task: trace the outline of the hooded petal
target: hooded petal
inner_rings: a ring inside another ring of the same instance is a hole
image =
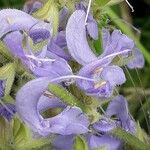
[[[108,150],[120,150],[122,149],[122,145],[120,141],[119,140],[107,135],[98,136],[92,135],[90,136],[88,142],[89,140],[89,146],[91,149],[98,148],[106,147]]]
[[[84,133],[88,131],[88,126],[89,122],[88,121],[88,117],[82,113],[81,109],[80,109],[76,107],[67,107],[63,112],[52,118],[45,119],[41,116],[37,107],[39,100],[43,93],[46,91],[47,87],[51,80],[48,78],[40,78],[31,81],[21,88],[17,94],[16,99],[16,103],[17,111],[20,116],[25,123],[34,131],[41,135],[46,136],[51,133],[56,133],[64,135],[77,134]]]
[[[80,10],[76,10],[71,16],[69,19],[66,29],[66,37],[68,49],[72,57],[79,63],[83,65],[85,65],[95,60],[97,60],[96,56],[94,54],[91,50],[88,44],[86,37],[85,17],[86,15],[84,11]]]
[[[30,31],[32,36],[34,32],[37,35],[38,34],[39,39],[43,38],[43,34],[40,33],[44,32],[45,35],[50,35],[50,28],[51,30],[50,24],[42,21],[40,21],[34,18],[28,14],[22,11],[15,9],[4,9],[0,11],[0,22],[1,20],[0,29],[0,38],[2,38],[6,34],[13,31],[24,31],[28,34],[30,35]],[[37,41],[37,38],[36,39]]]
[[[133,50],[133,59],[129,61],[128,65],[127,63],[128,68],[132,69],[136,68],[140,68],[140,69],[144,67],[145,62],[143,54],[141,53],[139,49],[135,48]]]

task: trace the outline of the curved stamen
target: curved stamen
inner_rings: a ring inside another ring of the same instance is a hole
[[[56,82],[62,80],[71,79],[75,78],[73,79],[79,79],[83,80],[92,81],[92,82],[96,80],[94,79],[93,79],[81,76],[75,75],[66,75],[68,76],[63,76],[56,78],[53,79],[49,82]]]
[[[56,59],[44,58],[39,58],[33,55],[24,55],[28,58],[30,58],[37,61],[46,62],[54,62],[55,60]]]

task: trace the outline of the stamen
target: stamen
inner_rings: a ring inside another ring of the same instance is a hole
[[[95,74],[100,73],[103,71],[103,68],[99,67],[95,69],[94,72]]]
[[[54,62],[55,60],[56,59],[44,58],[40,58],[36,57],[33,55],[24,55],[27,57],[37,61],[46,62]]]
[[[11,24],[9,25],[13,24],[13,21],[11,17],[7,16],[6,19],[8,24]]]
[[[94,79],[93,79],[81,76],[73,75],[70,75],[66,76],[62,76],[51,80],[50,82],[55,82],[63,80],[62,81],[69,79],[78,79],[90,81],[94,82],[96,80]]]
[[[103,82],[97,82],[94,86],[95,89],[99,88],[105,85],[106,85],[107,82],[105,81],[101,81]]]
[[[93,0],[89,0],[88,8],[86,13],[85,22],[85,26],[87,23],[87,21],[90,10],[91,5],[92,1]]]
[[[131,8],[132,12],[134,12],[134,8],[133,7],[128,1],[129,0],[125,0],[129,7]]]

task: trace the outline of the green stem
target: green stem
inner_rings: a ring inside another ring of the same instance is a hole
[[[112,135],[120,139],[137,150],[150,150],[150,145],[148,145],[139,140],[138,138],[133,135],[129,133],[128,133],[122,129],[120,128],[115,128],[111,133]]]

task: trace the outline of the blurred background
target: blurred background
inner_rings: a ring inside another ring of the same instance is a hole
[[[130,78],[124,86],[120,88],[120,93],[124,94],[127,98],[129,100],[129,104],[130,110],[135,119],[139,121],[142,127],[146,130],[147,130],[143,110],[143,108],[147,115],[147,117],[150,121],[150,65],[146,62],[144,69],[131,71],[130,72],[135,82],[136,90]],[[140,39],[140,40],[143,45],[150,54],[150,0],[129,0],[129,1],[132,5],[134,8],[134,13],[132,13],[130,9],[125,2],[120,4],[120,5],[115,6],[115,10],[118,15],[125,20],[130,24],[131,24],[141,32],[134,35]],[[13,8],[22,9],[24,3],[28,1],[35,1],[33,0],[0,0],[0,9],[5,8]],[[140,103],[138,98],[136,98],[140,96],[142,100],[142,103]]]

